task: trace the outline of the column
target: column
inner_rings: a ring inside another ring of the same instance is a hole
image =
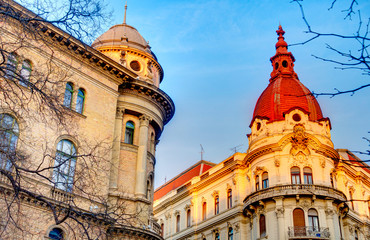
[[[110,173],[110,182],[109,186],[111,190],[117,190],[118,178],[118,172],[120,157],[120,148],[122,136],[123,116],[125,110],[124,108],[119,106],[116,110],[115,124],[114,129],[114,137],[113,142],[112,157]]]
[[[329,227],[330,239],[332,240],[336,239],[335,236],[334,220],[333,217],[335,212],[334,211],[332,203],[334,201],[330,200],[327,200],[326,205],[327,205],[325,211],[326,218],[327,224],[328,229]],[[338,229],[339,231],[339,228]]]
[[[276,204],[275,212],[277,217],[278,223],[278,228],[279,238],[277,239],[286,239],[285,234],[287,231],[286,227],[285,229],[284,218],[284,214],[285,210],[283,204],[283,197],[274,197],[276,198],[272,198],[275,200]]]
[[[150,119],[147,115],[143,115],[138,119],[140,120],[139,137],[139,142],[137,158],[136,178],[135,195],[141,197],[145,197],[146,195],[146,186],[147,156],[147,152],[148,130]]]

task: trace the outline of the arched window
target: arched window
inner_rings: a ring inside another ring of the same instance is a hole
[[[71,192],[73,187],[73,180],[75,171],[76,161],[76,149],[73,143],[69,140],[63,139],[58,144],[56,153],[54,169],[53,178],[56,188],[69,192]]]
[[[187,227],[190,227],[191,225],[191,211],[189,208],[187,211]]]
[[[215,234],[215,240],[220,240],[220,235],[217,231]]]
[[[231,208],[232,208],[232,190],[230,189],[228,189],[227,194],[227,205],[228,209]]]
[[[202,220],[206,220],[207,214],[207,203],[205,202],[203,202],[202,207]]]
[[[14,158],[17,142],[19,135],[19,127],[17,122],[15,118],[12,116],[8,114],[0,114],[0,167],[3,169],[10,171],[12,166],[12,158],[14,161]]]
[[[215,215],[218,214],[219,214],[219,198],[218,194],[215,198],[215,204],[214,209]]]
[[[80,88],[78,91],[76,106],[76,112],[80,113],[81,114],[82,114],[84,110],[85,96],[85,92],[84,90]]]
[[[266,235],[266,220],[264,215],[260,215],[259,223],[260,237],[261,238],[265,237]]]
[[[147,188],[146,197],[149,201],[151,199],[152,191],[153,177],[154,176],[150,175],[147,181]]]
[[[179,232],[180,230],[180,217],[179,213],[176,217],[176,232]]]
[[[6,67],[6,70],[5,77],[9,79],[13,79],[15,77],[17,69],[18,61],[18,56],[14,53],[10,53],[8,56]]]
[[[358,231],[356,230],[354,231],[355,239],[355,240],[359,240]]]
[[[135,127],[133,122],[132,121],[128,121],[126,124],[125,137],[124,142],[128,144],[133,144],[134,131]]]
[[[66,87],[64,95],[64,100],[63,105],[68,108],[71,108],[72,103],[73,91],[73,84],[69,82],[66,85]]]
[[[22,68],[20,72],[21,77],[22,79],[20,81],[20,85],[27,87],[29,82],[32,69],[32,68],[31,64],[29,60],[24,60],[22,63]]]
[[[302,209],[298,208],[297,208],[293,210],[293,218],[294,232],[294,236],[306,236],[305,221],[304,212]]]
[[[48,239],[57,240],[64,240],[64,235],[63,231],[59,228],[53,228],[49,233],[48,237],[50,238]]]
[[[163,237],[164,235],[164,223],[162,223],[161,226],[161,232],[160,236]]]
[[[228,240],[233,240],[233,228],[231,227],[229,227],[228,232]]]
[[[292,167],[291,170],[291,183],[294,184],[301,184],[300,173],[300,168],[298,167]]]
[[[265,171],[262,175],[262,188],[264,189],[269,187],[268,173],[266,172]]]
[[[304,177],[304,184],[313,184],[312,171],[312,169],[308,167],[304,167],[303,169]]]
[[[256,191],[260,190],[259,181],[259,176],[257,175],[255,179],[255,183]]]
[[[308,217],[309,225],[312,229],[314,231],[319,231],[319,223],[318,214],[316,210],[314,209],[309,209],[308,213]]]

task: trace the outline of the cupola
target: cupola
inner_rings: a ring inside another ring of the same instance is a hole
[[[151,48],[148,43],[138,31],[136,28],[127,24],[126,20],[127,4],[125,10],[124,20],[122,24],[118,24],[113,26],[94,41],[91,46],[120,64],[138,75],[138,79],[159,87],[159,83],[163,80],[163,70]]]
[[[275,46],[276,48],[276,54],[270,59],[273,69],[271,73],[271,77],[268,85],[259,98],[256,104],[252,120],[250,125],[251,127],[256,118],[266,119],[271,122],[284,120],[284,115],[294,109],[299,109],[308,114],[309,121],[320,121],[323,117],[321,109],[316,99],[312,94],[309,89],[304,86],[299,80],[297,75],[294,70],[294,63],[295,59],[291,52],[288,52],[288,44],[285,42],[284,37],[285,32],[280,25],[277,31],[278,41]]]

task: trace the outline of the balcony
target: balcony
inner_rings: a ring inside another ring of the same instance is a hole
[[[347,201],[346,197],[344,193],[338,190],[331,187],[318,185],[300,184],[290,184],[288,185],[281,185],[268,188],[264,189],[254,192],[247,196],[244,200],[244,205],[245,207],[253,203],[257,202],[261,200],[272,198],[280,196],[289,196],[306,195],[311,196],[315,195],[317,197],[322,197],[326,198],[327,197],[335,199],[341,201]]]
[[[288,230],[288,235],[289,239],[329,239],[330,237],[330,233],[328,228],[316,227],[304,226],[306,227],[289,227]]]

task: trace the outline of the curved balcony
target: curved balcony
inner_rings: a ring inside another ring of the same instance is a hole
[[[331,187],[319,185],[297,184],[290,184],[288,185],[281,185],[268,188],[257,191],[247,196],[244,200],[244,207],[248,206],[252,204],[261,200],[268,199],[281,196],[292,196],[303,195],[310,196],[315,195],[315,197],[326,197],[338,200],[339,201],[348,201],[344,193],[338,190]]]
[[[296,227],[289,227],[288,230],[288,235],[289,239],[329,239],[330,237],[330,233],[328,228],[316,227],[307,226],[303,227],[299,227],[295,226]]]

